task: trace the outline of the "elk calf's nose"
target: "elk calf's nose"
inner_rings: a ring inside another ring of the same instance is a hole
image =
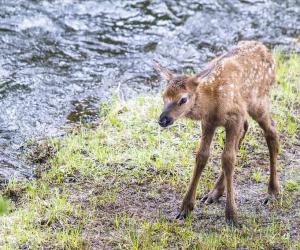
[[[158,122],[161,127],[166,127],[172,123],[172,119],[164,114],[163,114],[159,117],[159,121]]]

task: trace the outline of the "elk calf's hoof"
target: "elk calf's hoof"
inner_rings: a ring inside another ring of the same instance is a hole
[[[181,220],[183,220],[187,218],[189,214],[187,211],[181,211],[176,217],[176,219]]]
[[[226,219],[226,223],[230,226],[238,229],[242,227],[241,224],[239,224],[236,218],[234,219]]]
[[[262,199],[262,203],[263,205],[267,205],[273,203],[277,203],[278,201],[279,195],[277,194],[278,195],[272,194],[268,194],[270,195],[266,195],[268,196]]]
[[[223,195],[223,192],[219,192],[218,190],[213,190],[210,192],[201,199],[200,201],[205,204],[211,204],[215,202],[218,202],[219,198]]]
[[[235,215],[231,214],[227,214],[225,215],[226,221],[226,223],[231,226],[234,227],[238,228],[239,226],[238,219],[237,221],[237,216],[234,214]]]
[[[205,195],[201,200],[201,202],[207,205],[211,204],[218,201],[218,199],[214,197],[209,194],[207,195]]]
[[[238,227],[238,223],[236,209],[232,209],[226,208],[225,212],[225,216],[227,224],[228,224],[234,227]]]
[[[193,204],[185,205],[183,204],[178,215],[177,214],[176,219],[182,220],[187,218],[191,213],[191,212],[193,209]]]

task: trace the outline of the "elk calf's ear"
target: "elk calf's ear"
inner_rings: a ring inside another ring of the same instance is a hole
[[[165,80],[170,81],[173,77],[173,73],[159,64],[158,62],[154,61],[154,65],[153,66],[154,68],[160,76],[164,78]]]
[[[191,92],[195,92],[199,84],[199,82],[197,78],[192,77],[188,79],[185,84],[185,88],[189,91]]]

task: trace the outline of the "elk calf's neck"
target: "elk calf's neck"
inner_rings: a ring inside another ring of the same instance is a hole
[[[163,95],[164,107],[159,119],[160,126],[166,127],[174,123],[178,118],[185,117],[196,120],[201,120],[202,130],[201,140],[192,177],[181,207],[178,218],[185,218],[193,209],[195,201],[196,189],[201,173],[205,166],[208,159],[210,146],[215,129],[219,126],[225,127],[226,135],[225,147],[222,156],[222,171],[213,189],[201,200],[206,203],[211,203],[217,200],[226,190],[227,196],[225,215],[228,222],[236,224],[237,220],[233,186],[233,171],[236,154],[240,144],[246,133],[248,126],[246,119],[247,112],[255,120],[264,131],[270,154],[270,178],[268,190],[270,197],[279,194],[279,185],[276,173],[276,161],[279,147],[278,136],[269,112],[269,100],[268,95],[275,78],[275,65],[271,54],[262,43],[254,41],[243,41],[230,51],[211,61],[200,73],[191,76],[185,75],[177,75],[158,64],[154,67],[167,82]]]

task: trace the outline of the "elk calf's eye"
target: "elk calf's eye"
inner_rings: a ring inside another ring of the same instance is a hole
[[[179,104],[180,105],[182,105],[186,103],[187,101],[187,97],[184,97],[180,99]]]

